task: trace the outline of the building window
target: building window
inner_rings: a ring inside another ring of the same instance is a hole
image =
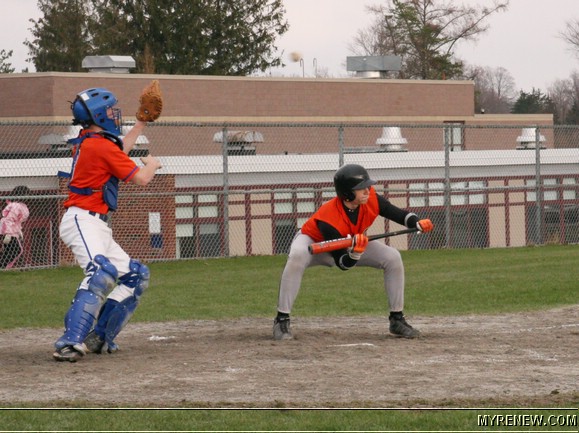
[[[427,184],[428,190],[431,192],[426,197],[428,206],[444,206],[444,182],[431,182]]]
[[[196,194],[176,195],[175,200],[176,207],[175,212],[176,224],[177,258],[214,257],[222,255],[223,241],[220,228],[222,225],[218,194]]]
[[[285,254],[289,253],[291,243],[296,233],[296,224],[295,220],[291,219],[282,219],[274,221],[274,243],[273,254]]]
[[[486,195],[483,191],[487,188],[487,181],[471,181],[467,183],[471,192],[468,196],[468,203],[472,205],[475,204],[486,204]],[[472,193],[478,190],[482,191],[479,193]]]
[[[445,122],[444,133],[444,144],[450,146],[450,151],[459,151],[464,150],[464,122]]]
[[[563,200],[575,200],[577,197],[577,192],[576,188],[577,184],[577,180],[574,178],[563,178],[562,180],[562,184],[568,186],[568,188],[564,188],[563,191]]]
[[[198,208],[198,218],[215,218],[219,216],[218,205],[218,196],[215,194],[205,194],[197,196]]]
[[[316,210],[316,193],[311,191],[290,190],[277,192],[273,193],[273,217],[272,221],[273,243],[273,254],[287,254],[294,236],[296,232]]]
[[[427,196],[426,198],[427,184],[425,183],[411,183],[409,186],[409,207],[427,207]]]
[[[468,182],[455,182],[451,184],[451,190],[456,193],[451,194],[450,198],[452,206],[461,205],[466,205],[468,201],[468,196],[464,194],[460,194],[459,192],[463,191],[467,188]]]
[[[428,209],[428,218],[434,223],[434,230],[427,236],[420,236],[414,235],[409,238],[409,249],[432,249],[443,248],[450,244],[449,248],[485,248],[489,246],[489,235],[488,231],[489,223],[489,215],[487,207],[476,207],[471,206],[467,207],[450,209],[450,230],[449,234],[450,238],[448,243],[446,237],[446,210],[438,208],[434,209]]]
[[[294,212],[293,205],[291,202],[279,203],[275,202],[277,203],[274,203],[274,213],[277,214],[290,214]]]
[[[561,178],[546,178],[542,180],[543,188],[543,205],[539,207],[537,203],[537,191],[529,189],[526,193],[527,206],[526,211],[526,232],[528,244],[543,243],[553,243],[574,244],[579,243],[579,207],[577,203],[577,177],[563,177]],[[529,187],[533,188],[537,185],[535,179],[529,179],[524,182]]]
[[[563,205],[559,203],[543,206],[541,212],[541,228],[538,227],[537,216],[537,205],[531,205],[527,206],[526,213],[527,222],[526,227],[527,242],[530,244],[541,243],[551,243],[574,244],[579,243],[579,207],[576,205]]]
[[[426,183],[415,183],[409,184],[409,195],[408,199],[409,203],[409,207],[433,207],[444,206],[444,182],[430,182]],[[463,181],[461,182],[451,182],[450,187],[451,191],[450,200],[452,206],[482,204],[486,204],[486,193],[482,192],[478,193],[478,190],[484,190],[487,186],[487,181]]]
[[[177,250],[176,252],[177,258],[192,258],[196,256],[195,253],[196,250],[195,245],[194,227],[193,224],[176,224],[176,228]]]
[[[221,254],[221,237],[219,224],[201,224],[198,226],[199,230],[199,244],[198,249],[200,257],[219,257]]]
[[[409,184],[408,202],[410,208],[414,209],[418,214],[427,214],[434,224],[434,231],[427,236],[410,236],[409,241],[409,249],[429,249],[446,247],[449,243],[451,248],[483,248],[489,246],[487,194],[484,190],[487,186],[487,181],[457,181],[450,184],[450,202],[451,206],[450,215],[450,224],[446,225],[447,211],[444,207],[445,203],[444,182],[426,182]],[[447,240],[446,226],[450,226],[449,239]],[[423,212],[421,208],[427,208]]]
[[[543,200],[548,201],[554,200],[558,200],[558,194],[557,189],[545,189],[543,192]],[[557,185],[557,178],[547,178],[542,180],[543,186],[548,188]],[[526,200],[529,202],[537,202],[537,195],[536,191],[532,190],[528,190],[526,194]],[[529,179],[525,181],[526,187],[536,187],[536,179]]]

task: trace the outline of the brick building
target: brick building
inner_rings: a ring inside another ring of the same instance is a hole
[[[536,179],[532,151],[523,158],[515,150],[524,127],[539,126],[542,147],[552,156],[550,177],[558,185],[575,185],[579,183],[567,167],[576,163],[572,152],[561,153],[556,147],[552,115],[499,115],[474,113],[474,84],[470,81],[442,81],[171,76],[91,73],[36,73],[32,74],[0,74],[0,92],[8,102],[0,107],[0,197],[22,182],[32,189],[37,211],[30,219],[24,266],[48,266],[70,262],[71,256],[58,239],[58,226],[67,185],[55,176],[57,171],[69,169],[68,151],[59,148],[70,131],[70,102],[79,91],[90,87],[105,87],[116,94],[125,120],[132,120],[140,91],[153,79],[159,79],[165,102],[162,119],[147,128],[144,149],[161,158],[164,168],[144,191],[131,185],[122,186],[120,211],[115,213],[112,224],[119,242],[133,255],[147,260],[168,260],[173,258],[284,253],[295,230],[317,206],[332,195],[331,177],[340,162],[355,162],[368,166],[379,187],[400,207],[410,207],[436,213],[439,232],[430,246],[408,236],[387,240],[401,249],[446,246],[451,238],[457,247],[522,246],[538,239],[529,223],[535,215],[530,210],[536,205],[524,189]],[[436,186],[446,182],[454,188],[464,184],[468,188],[514,188],[510,191],[477,193],[453,191],[452,200],[460,203],[464,226],[452,233],[443,233],[448,218],[455,218],[440,205],[445,199]],[[221,141],[226,132],[249,132],[258,139],[250,154],[229,157],[226,174]],[[407,142],[407,153],[386,154],[378,143],[385,128],[394,125]],[[453,157],[452,180],[445,180],[444,144],[447,140],[462,155]],[[373,232],[394,229],[383,223],[376,223]],[[424,194],[408,193],[419,184]],[[571,197],[561,189],[556,197]],[[570,236],[564,226],[561,236]]]
[[[116,94],[126,120],[134,119],[140,92],[151,79],[159,79],[165,101],[162,121],[203,122],[233,122],[278,124],[288,122],[342,123],[346,125],[355,123],[376,124],[376,130],[368,129],[359,142],[374,143],[384,124],[438,124],[478,126],[487,125],[553,125],[553,115],[499,115],[474,113],[474,83],[470,81],[456,81],[353,79],[266,78],[89,73],[34,73],[30,74],[0,74],[0,88],[4,100],[11,103],[0,105],[0,120],[70,121],[70,102],[79,91],[92,87],[104,87]],[[463,150],[502,149],[504,144],[495,134],[505,133],[505,142],[509,137],[507,131],[492,131],[474,128],[462,131],[461,137]],[[172,147],[162,147],[164,130],[152,128],[148,132],[151,153],[161,156],[191,154],[187,130],[183,130],[181,140],[177,136]],[[293,143],[308,140],[306,136],[293,136],[278,128],[268,130],[267,153],[283,152],[292,149]],[[213,154],[217,152],[213,139],[214,131],[207,130],[206,136],[199,137],[195,144],[195,154]],[[321,134],[312,152],[335,151],[335,139],[332,133]],[[64,134],[61,127],[48,132],[45,124],[41,125],[37,134]],[[552,130],[545,130],[546,147],[555,147]],[[0,152],[23,149],[13,149],[14,144],[3,141],[0,145]],[[417,130],[401,128],[407,139],[412,142]],[[33,150],[45,150],[37,140],[27,144]]]

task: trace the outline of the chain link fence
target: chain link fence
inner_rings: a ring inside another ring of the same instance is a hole
[[[569,244],[579,242],[579,126],[466,125],[460,122],[440,124],[318,123],[230,123],[159,122],[149,125],[130,156],[140,164],[139,157],[150,153],[160,158],[163,167],[147,188],[123,183],[119,195],[119,208],[110,219],[115,238],[131,256],[148,262],[196,258],[286,254],[295,232],[323,202],[334,196],[333,173],[343,164],[354,163],[363,165],[377,182],[376,189],[394,203],[434,222],[435,230],[427,235],[409,234],[383,240],[401,250],[414,249],[511,247],[552,243]],[[59,239],[58,229],[67,192],[66,179],[57,178],[57,172],[71,170],[71,156],[66,140],[77,135],[79,131],[66,122],[1,122],[0,127],[0,199],[5,212],[7,200],[25,203],[30,214],[22,226],[21,250],[2,242],[3,269],[9,257],[15,269],[51,267],[73,263],[73,257]],[[398,225],[378,217],[368,234],[401,229]]]

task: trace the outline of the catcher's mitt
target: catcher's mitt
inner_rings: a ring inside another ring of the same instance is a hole
[[[153,80],[148,86],[143,89],[139,101],[139,107],[135,117],[140,121],[152,122],[158,119],[161,114],[163,106],[163,100],[158,80]]]

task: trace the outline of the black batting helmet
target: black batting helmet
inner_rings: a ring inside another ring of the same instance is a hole
[[[334,184],[337,196],[344,200],[349,201],[354,200],[355,196],[354,190],[364,189],[376,184],[369,176],[365,168],[356,164],[347,164],[338,169],[334,176]]]

